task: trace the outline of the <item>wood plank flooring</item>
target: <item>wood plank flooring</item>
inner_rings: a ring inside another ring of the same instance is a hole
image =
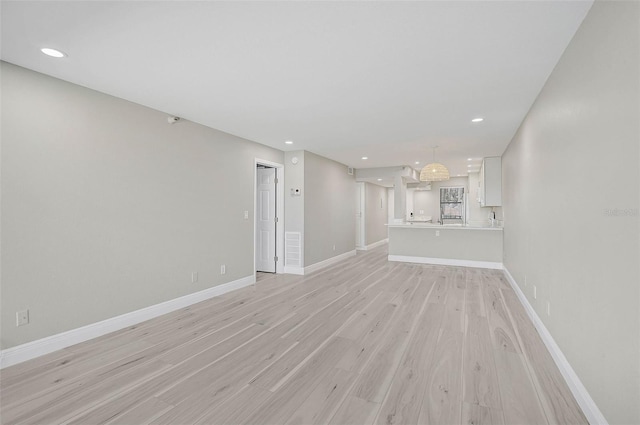
[[[2,424],[422,424],[585,424],[585,419],[540,338],[501,271],[470,268],[394,263],[388,262],[386,246],[366,252],[307,276],[259,274],[258,284],[0,371],[0,419]]]

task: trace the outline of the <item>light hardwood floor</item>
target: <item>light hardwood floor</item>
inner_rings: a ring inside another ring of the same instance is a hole
[[[384,246],[307,276],[263,274],[255,285],[1,371],[1,417],[4,424],[403,424],[587,424],[585,419],[522,306],[500,271],[470,268],[390,263]]]

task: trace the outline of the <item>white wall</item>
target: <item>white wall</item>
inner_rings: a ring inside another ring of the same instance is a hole
[[[414,194],[415,190],[416,189],[407,187],[406,192],[406,214],[405,219],[407,220],[411,219],[412,215],[411,216],[412,212],[414,218],[418,217],[418,215],[414,210]]]
[[[503,156],[504,263],[544,323],[608,421],[613,424],[640,424],[640,219],[639,215],[640,169],[639,128],[640,106],[640,3],[596,1],[557,65]],[[551,302],[551,315],[547,315],[547,301]],[[537,300],[532,297],[533,287],[537,287]]]
[[[304,157],[305,151],[290,151],[284,153],[285,179],[284,185],[285,185],[284,194],[285,204],[284,208],[285,212],[284,222],[285,228],[285,232],[296,232],[300,233],[302,237],[301,242],[300,257],[301,255],[300,267],[304,267],[304,201],[305,197],[304,182],[304,165],[305,167]],[[300,189],[300,195],[292,195],[291,190]],[[297,159],[296,164],[292,162],[293,157]]]
[[[309,266],[347,252],[355,250],[355,206],[354,201],[356,192],[355,177],[347,174],[347,166],[312,153],[304,151],[304,188],[305,192],[304,205],[304,267]]]
[[[282,163],[283,152],[187,121],[171,125],[167,123],[167,114],[2,62],[2,80],[2,219],[1,289],[2,329],[1,349],[4,349],[139,309],[253,274],[253,251],[254,157]],[[30,310],[30,325],[15,327],[15,312],[26,308]],[[192,271],[199,272],[199,282],[191,283]],[[226,264],[226,275],[220,275],[220,264]],[[249,211],[249,219],[243,219],[244,211]]]
[[[386,223],[388,222],[387,188],[370,183],[365,183],[365,229],[366,227],[365,236],[366,240],[364,244],[369,245],[382,240],[386,239],[388,235]]]

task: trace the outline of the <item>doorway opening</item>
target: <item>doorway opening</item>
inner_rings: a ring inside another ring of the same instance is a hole
[[[254,189],[254,273],[261,273],[283,273],[283,262],[284,223],[281,219],[284,203],[283,179],[284,169],[283,165],[262,160],[255,159]]]

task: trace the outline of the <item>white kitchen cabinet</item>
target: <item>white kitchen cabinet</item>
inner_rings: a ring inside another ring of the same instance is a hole
[[[479,187],[478,196],[481,207],[498,206],[502,206],[501,193],[501,157],[488,157],[483,159],[480,171],[479,180]]]

